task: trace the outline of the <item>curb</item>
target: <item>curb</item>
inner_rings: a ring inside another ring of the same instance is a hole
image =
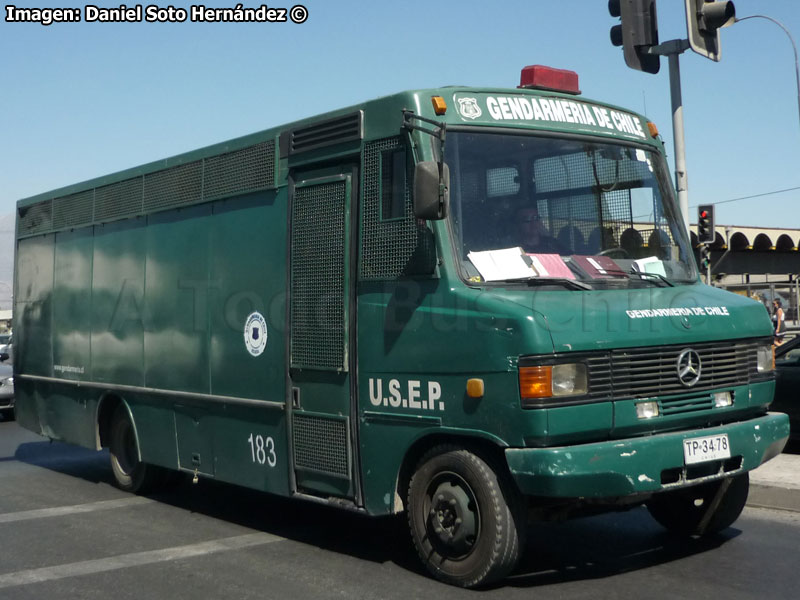
[[[800,512],[800,454],[782,453],[750,472],[750,488],[747,505],[756,507],[796,512]]]
[[[755,484],[751,482],[749,493],[746,506],[796,512],[800,512],[800,490],[790,488],[761,484]]]

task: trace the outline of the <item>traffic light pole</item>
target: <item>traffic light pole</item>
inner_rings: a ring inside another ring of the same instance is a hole
[[[688,181],[686,165],[684,128],[682,98],[680,74],[679,57],[689,46],[688,40],[681,40],[675,39],[650,48],[649,53],[668,57],[673,121],[673,128],[675,171],[675,182],[680,210],[683,216],[685,230],[689,236]]]
[[[678,39],[659,44],[656,6],[656,0],[608,0],[608,9],[610,16],[619,18],[621,22],[610,29],[610,42],[616,46],[622,46],[626,64],[634,69],[654,74],[660,70],[660,56],[668,56],[673,120],[673,130],[675,158],[675,182],[680,210],[683,214],[684,228],[689,236],[688,191],[688,179],[685,155],[684,128],[679,60],[679,56],[688,48],[714,61],[719,61],[721,56],[719,29],[731,25],[735,19],[735,9],[732,0],[685,0],[688,40]],[[800,73],[797,81],[800,87]]]
[[[737,23],[745,20],[757,18],[765,19],[780,27],[788,37],[791,43],[793,49],[795,62],[795,71],[797,88],[798,104],[798,111],[800,115],[800,61],[798,58],[798,51],[793,36],[786,26],[778,20],[768,16],[762,15],[754,15],[736,19]]]

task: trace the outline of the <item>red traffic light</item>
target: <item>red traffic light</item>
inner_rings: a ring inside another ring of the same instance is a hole
[[[698,223],[697,228],[698,242],[702,244],[709,243],[713,244],[715,240],[714,207],[710,205],[702,205],[698,206]]]

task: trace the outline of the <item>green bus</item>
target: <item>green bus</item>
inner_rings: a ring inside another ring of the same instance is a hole
[[[113,474],[121,489],[144,494],[175,471],[375,515],[406,513],[412,539],[430,573],[448,583],[470,587],[502,578],[513,569],[524,547],[529,520],[645,505],[663,527],[688,536],[723,530],[737,519],[747,499],[748,472],[781,452],[789,434],[788,418],[768,411],[774,388],[772,328],[762,304],[701,284],[690,239],[682,224],[657,128],[639,114],[582,98],[573,72],[536,66],[524,68],[518,89],[452,87],[399,93],[18,201],[14,303],[16,415],[22,426],[49,438],[109,452]]]

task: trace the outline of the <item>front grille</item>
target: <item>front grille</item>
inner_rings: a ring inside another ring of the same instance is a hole
[[[707,410],[713,408],[713,400],[710,394],[699,397],[694,396],[687,398],[683,398],[668,400],[662,400],[659,404],[660,414],[667,416],[677,414],[683,414],[696,411]]]
[[[557,405],[578,404],[595,401],[614,401],[639,398],[659,398],[659,407],[662,415],[684,414],[713,408],[713,399],[707,391],[745,385],[764,377],[758,374],[756,348],[769,340],[738,340],[731,341],[637,348],[616,349],[611,351],[553,355],[520,358],[520,366],[551,364],[566,362],[585,362],[589,377],[589,394],[579,397],[559,399]],[[701,370],[699,381],[693,386],[684,386],[678,378],[677,364],[678,358],[689,347],[700,356]],[[551,405],[550,401],[527,400],[524,405],[531,407]]]
[[[757,374],[756,341],[734,341],[686,345],[613,350],[610,354],[610,366],[614,400],[680,394],[748,384],[752,377]],[[701,359],[701,372],[699,381],[694,386],[688,387],[682,384],[677,375],[677,363],[679,355],[688,347],[696,351]]]

